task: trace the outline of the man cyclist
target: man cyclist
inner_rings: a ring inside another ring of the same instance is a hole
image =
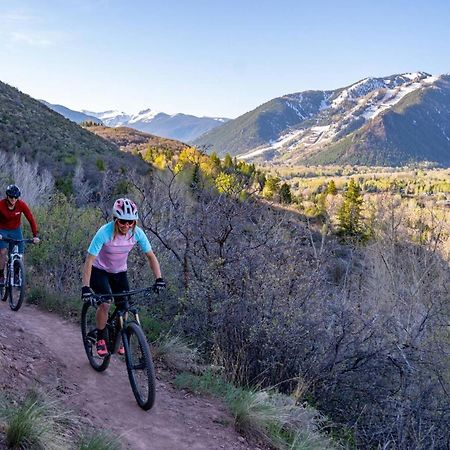
[[[82,281],[82,300],[87,301],[91,298],[93,293],[100,294],[118,293],[130,290],[127,274],[127,259],[129,253],[137,242],[147,257],[149,265],[155,277],[154,289],[158,291],[166,286],[161,274],[159,263],[143,230],[137,226],[138,211],[134,202],[126,198],[120,198],[115,201],[112,212],[113,220],[102,226],[97,232],[90,243],[84,266]],[[108,353],[105,337],[105,329],[108,317],[109,304],[103,303],[98,306],[96,314],[97,340],[96,347],[98,356],[105,357]],[[123,346],[121,346],[118,353],[124,354]]]
[[[0,201],[0,238],[5,238],[21,240],[23,237],[21,225],[21,217],[23,213],[30,225],[33,236],[33,243],[39,243],[37,223],[29,207],[23,200],[19,199],[21,195],[21,190],[14,184],[10,184],[6,190],[6,197]],[[4,274],[8,244],[7,242],[0,240],[0,284],[4,283]],[[23,253],[24,247],[23,241],[18,244],[20,253]]]

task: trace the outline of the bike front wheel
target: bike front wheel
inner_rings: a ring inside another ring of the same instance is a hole
[[[81,329],[84,348],[90,364],[95,370],[101,372],[108,368],[111,356],[108,352],[108,355],[102,358],[97,355],[96,346],[97,339],[96,320],[96,308],[85,302],[83,305],[81,316]]]
[[[128,374],[133,393],[139,406],[144,410],[148,410],[153,407],[155,400],[155,372],[150,350],[148,343],[140,326],[135,322],[129,322],[123,334],[123,341],[125,349],[125,356]]]
[[[7,301],[8,296],[8,292],[6,288],[4,283],[3,283],[1,284],[0,285],[0,299],[5,302]]]
[[[25,270],[24,265],[22,259],[15,259],[12,264],[12,279],[8,288],[8,294],[9,304],[10,308],[14,311],[18,311],[23,303],[25,287]]]

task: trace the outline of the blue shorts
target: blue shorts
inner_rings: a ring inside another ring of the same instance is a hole
[[[6,230],[7,229],[0,229],[0,235],[3,237],[12,239],[16,239],[18,240],[23,239],[22,229],[20,226],[19,228]],[[2,240],[0,240],[0,249],[3,248],[8,248],[9,244],[9,243]],[[22,242],[18,244],[19,248],[19,253],[23,253],[24,251],[24,243]]]

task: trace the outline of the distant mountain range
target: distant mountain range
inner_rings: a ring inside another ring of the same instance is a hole
[[[210,131],[195,140],[193,144],[216,152],[222,156],[227,153],[248,160],[270,161],[283,164],[349,164],[372,165],[401,165],[426,162],[450,167],[450,75],[432,76],[424,72],[400,74],[379,78],[366,78],[347,87],[328,91],[308,91],[286,95],[271,100],[253,110]]]
[[[129,127],[141,131],[163,137],[178,140],[184,142],[188,142],[192,141],[208,131],[221,125],[230,119],[223,118],[199,117],[180,113],[171,115],[162,112],[156,112],[149,109],[143,110],[136,114],[126,114],[128,113],[113,110],[100,112],[82,111],[75,111],[60,105],[51,104],[41,100],[45,104],[52,109],[67,118],[77,123],[88,121],[93,121],[111,127]]]
[[[39,100],[49,108],[65,117],[70,120],[79,124],[83,122],[95,122],[103,125],[103,122],[99,118],[92,115],[86,114],[82,112],[75,111],[61,105],[48,103],[44,100]]]

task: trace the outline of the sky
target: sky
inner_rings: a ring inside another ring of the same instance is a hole
[[[159,0],[0,0],[0,81],[7,83],[34,97],[77,110],[102,111],[113,109],[133,113],[149,108],[171,114],[182,113],[203,116],[235,118],[276,97],[306,90],[330,90],[349,85],[368,76],[383,76],[407,72],[424,71],[434,75],[450,73],[450,0],[379,0],[375,1],[323,0],[310,1],[296,0]]]

